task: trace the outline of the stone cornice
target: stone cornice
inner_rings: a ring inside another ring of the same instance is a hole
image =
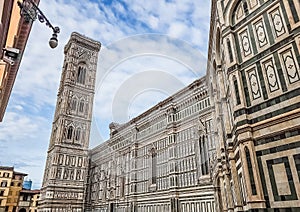
[[[71,36],[68,43],[66,45],[64,49],[65,55],[71,46],[71,43],[76,43],[90,50],[99,52],[101,47],[101,43],[100,42],[87,37],[76,32],[72,32]]]

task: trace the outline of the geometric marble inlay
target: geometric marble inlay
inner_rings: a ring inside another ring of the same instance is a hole
[[[261,97],[259,85],[257,76],[256,71],[257,70],[253,69],[248,72],[248,74],[249,80],[252,92],[252,95],[254,100]]]
[[[250,42],[247,30],[246,30],[240,34],[240,37],[243,49],[244,55],[245,57],[251,54],[252,53],[251,48]]]
[[[292,53],[290,48],[290,50],[286,51],[287,52],[282,53],[282,57],[284,62],[285,67],[288,77],[290,83],[293,83],[299,81],[299,75],[295,61]]]
[[[260,21],[256,23],[255,26],[256,34],[258,41],[260,47],[262,47],[266,45],[268,43],[266,35],[264,26],[262,21]]]
[[[291,191],[289,186],[288,179],[286,172],[284,163],[280,163],[278,164],[274,164],[273,167],[275,182],[277,187],[278,193],[278,195],[291,195]]]
[[[285,33],[285,29],[281,14],[279,9],[278,8],[275,10],[270,14],[271,16],[272,21],[275,32],[277,37],[278,37]]]
[[[266,73],[268,81],[268,83],[270,91],[271,92],[275,91],[279,89],[279,85],[277,77],[277,73],[276,73],[274,65],[272,60],[270,60],[266,62],[265,61],[264,66]]]

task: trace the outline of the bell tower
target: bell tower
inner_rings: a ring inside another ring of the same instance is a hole
[[[43,182],[41,192],[40,210],[48,212],[57,211],[74,211],[79,212],[83,211],[84,193],[84,188],[88,165],[88,156],[89,138],[95,87],[98,53],[100,50],[101,44],[77,33],[73,32],[68,43],[64,49],[64,61],[60,84],[57,97],[57,102],[54,117],[50,142],[48,150]]]

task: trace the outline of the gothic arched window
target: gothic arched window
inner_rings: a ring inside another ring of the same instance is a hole
[[[78,141],[80,140],[81,133],[81,129],[79,128],[77,128],[75,135],[75,140]]]
[[[84,100],[81,100],[79,106],[79,112],[83,112],[84,110]]]
[[[233,25],[239,22],[240,21],[249,14],[249,8],[247,0],[241,0],[236,6],[234,10],[233,9],[232,18],[232,23]]]
[[[79,67],[77,73],[77,82],[83,84],[85,84],[86,70],[84,67],[80,66]]]
[[[71,125],[68,129],[67,134],[67,139],[72,139],[74,129]]]
[[[72,99],[71,110],[75,111],[76,109],[77,103],[77,99],[75,98]]]
[[[253,169],[251,159],[250,153],[248,147],[245,147],[245,151],[247,164],[248,172],[250,180],[251,189],[252,193],[252,195],[257,195],[256,187],[253,173]]]

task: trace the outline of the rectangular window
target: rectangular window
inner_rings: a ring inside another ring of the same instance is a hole
[[[1,183],[1,187],[7,187],[7,181],[2,181]]]

